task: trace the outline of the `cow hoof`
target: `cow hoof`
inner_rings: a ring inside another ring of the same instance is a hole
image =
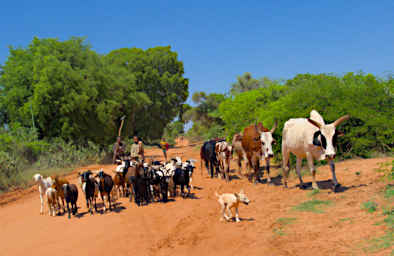
[[[338,193],[341,186],[339,183],[337,184],[335,184],[333,188],[333,190],[336,194],[337,191]]]

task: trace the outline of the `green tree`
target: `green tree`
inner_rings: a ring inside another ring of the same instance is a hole
[[[158,47],[145,50],[134,48],[126,48],[113,51],[105,56],[101,56],[93,51],[83,38],[74,38],[64,41],[60,41],[56,39],[42,39],[34,38],[27,48],[10,49],[10,55],[2,70],[0,80],[1,88],[0,92],[1,120],[7,124],[18,123],[24,126],[31,127],[31,119],[33,114],[40,137],[45,138],[61,137],[66,140],[86,144],[88,140],[101,144],[106,144],[112,141],[117,131],[121,116],[127,116],[124,132],[126,136],[137,134],[148,140],[161,137],[165,128],[178,114],[183,103],[188,95],[188,80],[183,77],[183,63],[177,59],[177,54],[168,47]]]

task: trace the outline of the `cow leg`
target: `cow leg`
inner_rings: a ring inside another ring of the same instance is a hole
[[[336,192],[337,188],[341,187],[340,186],[340,184],[338,182],[336,177],[335,166],[334,160],[330,160],[329,163],[332,174],[332,179],[334,187],[333,188],[334,192]]]
[[[241,179],[242,177],[242,165],[241,160],[242,162],[241,157],[238,156],[237,162],[238,168],[238,173],[240,177]]]
[[[226,181],[229,182],[230,182],[230,178],[229,173],[230,175],[229,165],[228,167],[227,165],[225,174],[226,176]]]
[[[210,174],[210,167],[211,169],[210,165],[210,161],[203,161],[205,162],[205,166],[209,177]]]
[[[266,160],[266,167],[267,177],[268,175],[267,180],[268,181],[266,182],[271,183],[270,170],[270,160],[268,157]]]
[[[112,205],[111,198],[110,194],[112,193],[108,192],[108,199],[107,197],[109,204],[109,210],[112,211]]]
[[[298,157],[296,159],[296,170],[299,180],[300,184],[300,188],[303,189],[304,189],[304,185],[301,174],[302,162],[302,158]]]
[[[260,165],[259,158],[257,158],[255,162],[254,171],[255,181],[254,179],[254,184],[257,184],[258,181],[260,181]]]
[[[289,152],[285,151],[283,151],[283,146],[282,148],[282,152],[283,156],[282,163],[283,179],[284,187],[287,188],[287,182],[290,169],[290,165],[289,158],[290,155]]]
[[[307,158],[308,164],[310,171],[312,174],[312,188],[315,189],[319,189],[319,188],[316,181],[316,171],[314,165],[314,161],[313,156],[309,153],[307,153]]]

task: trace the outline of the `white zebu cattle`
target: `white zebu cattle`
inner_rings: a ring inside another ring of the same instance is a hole
[[[334,158],[336,153],[335,146],[336,136],[342,136],[340,132],[336,131],[336,127],[341,123],[349,119],[348,115],[343,116],[330,124],[326,124],[320,114],[316,110],[312,110],[310,114],[310,118],[298,118],[288,120],[284,125],[282,141],[282,145],[283,163],[282,167],[284,172],[284,186],[287,187],[287,180],[290,167],[289,164],[289,156],[291,152],[296,156],[297,160],[296,169],[300,182],[301,189],[304,187],[300,171],[303,157],[307,159],[309,168],[312,174],[313,179],[312,186],[315,189],[319,189],[315,179],[315,173],[314,160],[321,160],[328,159],[332,174],[332,178],[334,185],[334,190],[339,187],[336,177],[335,172]]]

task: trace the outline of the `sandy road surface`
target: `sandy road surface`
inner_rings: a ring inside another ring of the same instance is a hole
[[[249,184],[246,179],[233,179],[229,185],[218,179],[210,180],[204,170],[201,178],[199,162],[193,178],[195,199],[185,199],[179,198],[166,204],[156,203],[139,208],[124,198],[118,200],[116,211],[93,215],[87,214],[85,200],[80,193],[78,202],[80,217],[69,220],[66,216],[49,217],[47,213],[41,217],[39,213],[39,195],[35,188],[1,196],[0,203],[19,196],[18,200],[0,206],[0,256],[33,255],[184,255],[313,255],[364,255],[363,248],[367,240],[384,234],[385,227],[372,225],[382,218],[379,213],[367,214],[359,208],[362,202],[372,199],[380,203],[381,198],[376,194],[385,186],[379,180],[379,175],[374,170],[379,163],[389,161],[389,157],[380,159],[354,160],[337,163],[337,177],[345,189],[342,193],[332,193],[327,189],[323,189],[315,198],[321,200],[329,200],[333,203],[325,208],[323,213],[298,212],[293,210],[293,206],[310,199],[309,191],[296,189],[297,179],[291,178],[288,189],[284,189],[280,186],[263,184],[253,185]],[[242,205],[240,209],[241,223],[219,222],[219,207],[213,192],[235,192],[243,188],[253,202],[248,206]],[[190,158],[199,159],[199,152],[194,145],[171,149],[169,155],[181,155],[183,159]],[[319,167],[318,172],[318,181],[325,181],[331,177],[328,167]],[[284,226],[278,223],[278,218],[293,218],[293,223]],[[74,183],[77,183],[76,173],[87,168],[79,168],[67,177]],[[115,167],[110,165],[100,166],[96,165],[88,168],[93,169],[103,168],[108,172]],[[147,155],[161,156],[161,151],[157,149],[148,150]],[[389,255],[391,249],[376,253],[376,255]],[[311,177],[305,177],[305,181],[310,181]],[[354,175],[357,170],[362,175]],[[324,187],[327,182],[319,183]],[[274,169],[273,177],[278,173]]]

